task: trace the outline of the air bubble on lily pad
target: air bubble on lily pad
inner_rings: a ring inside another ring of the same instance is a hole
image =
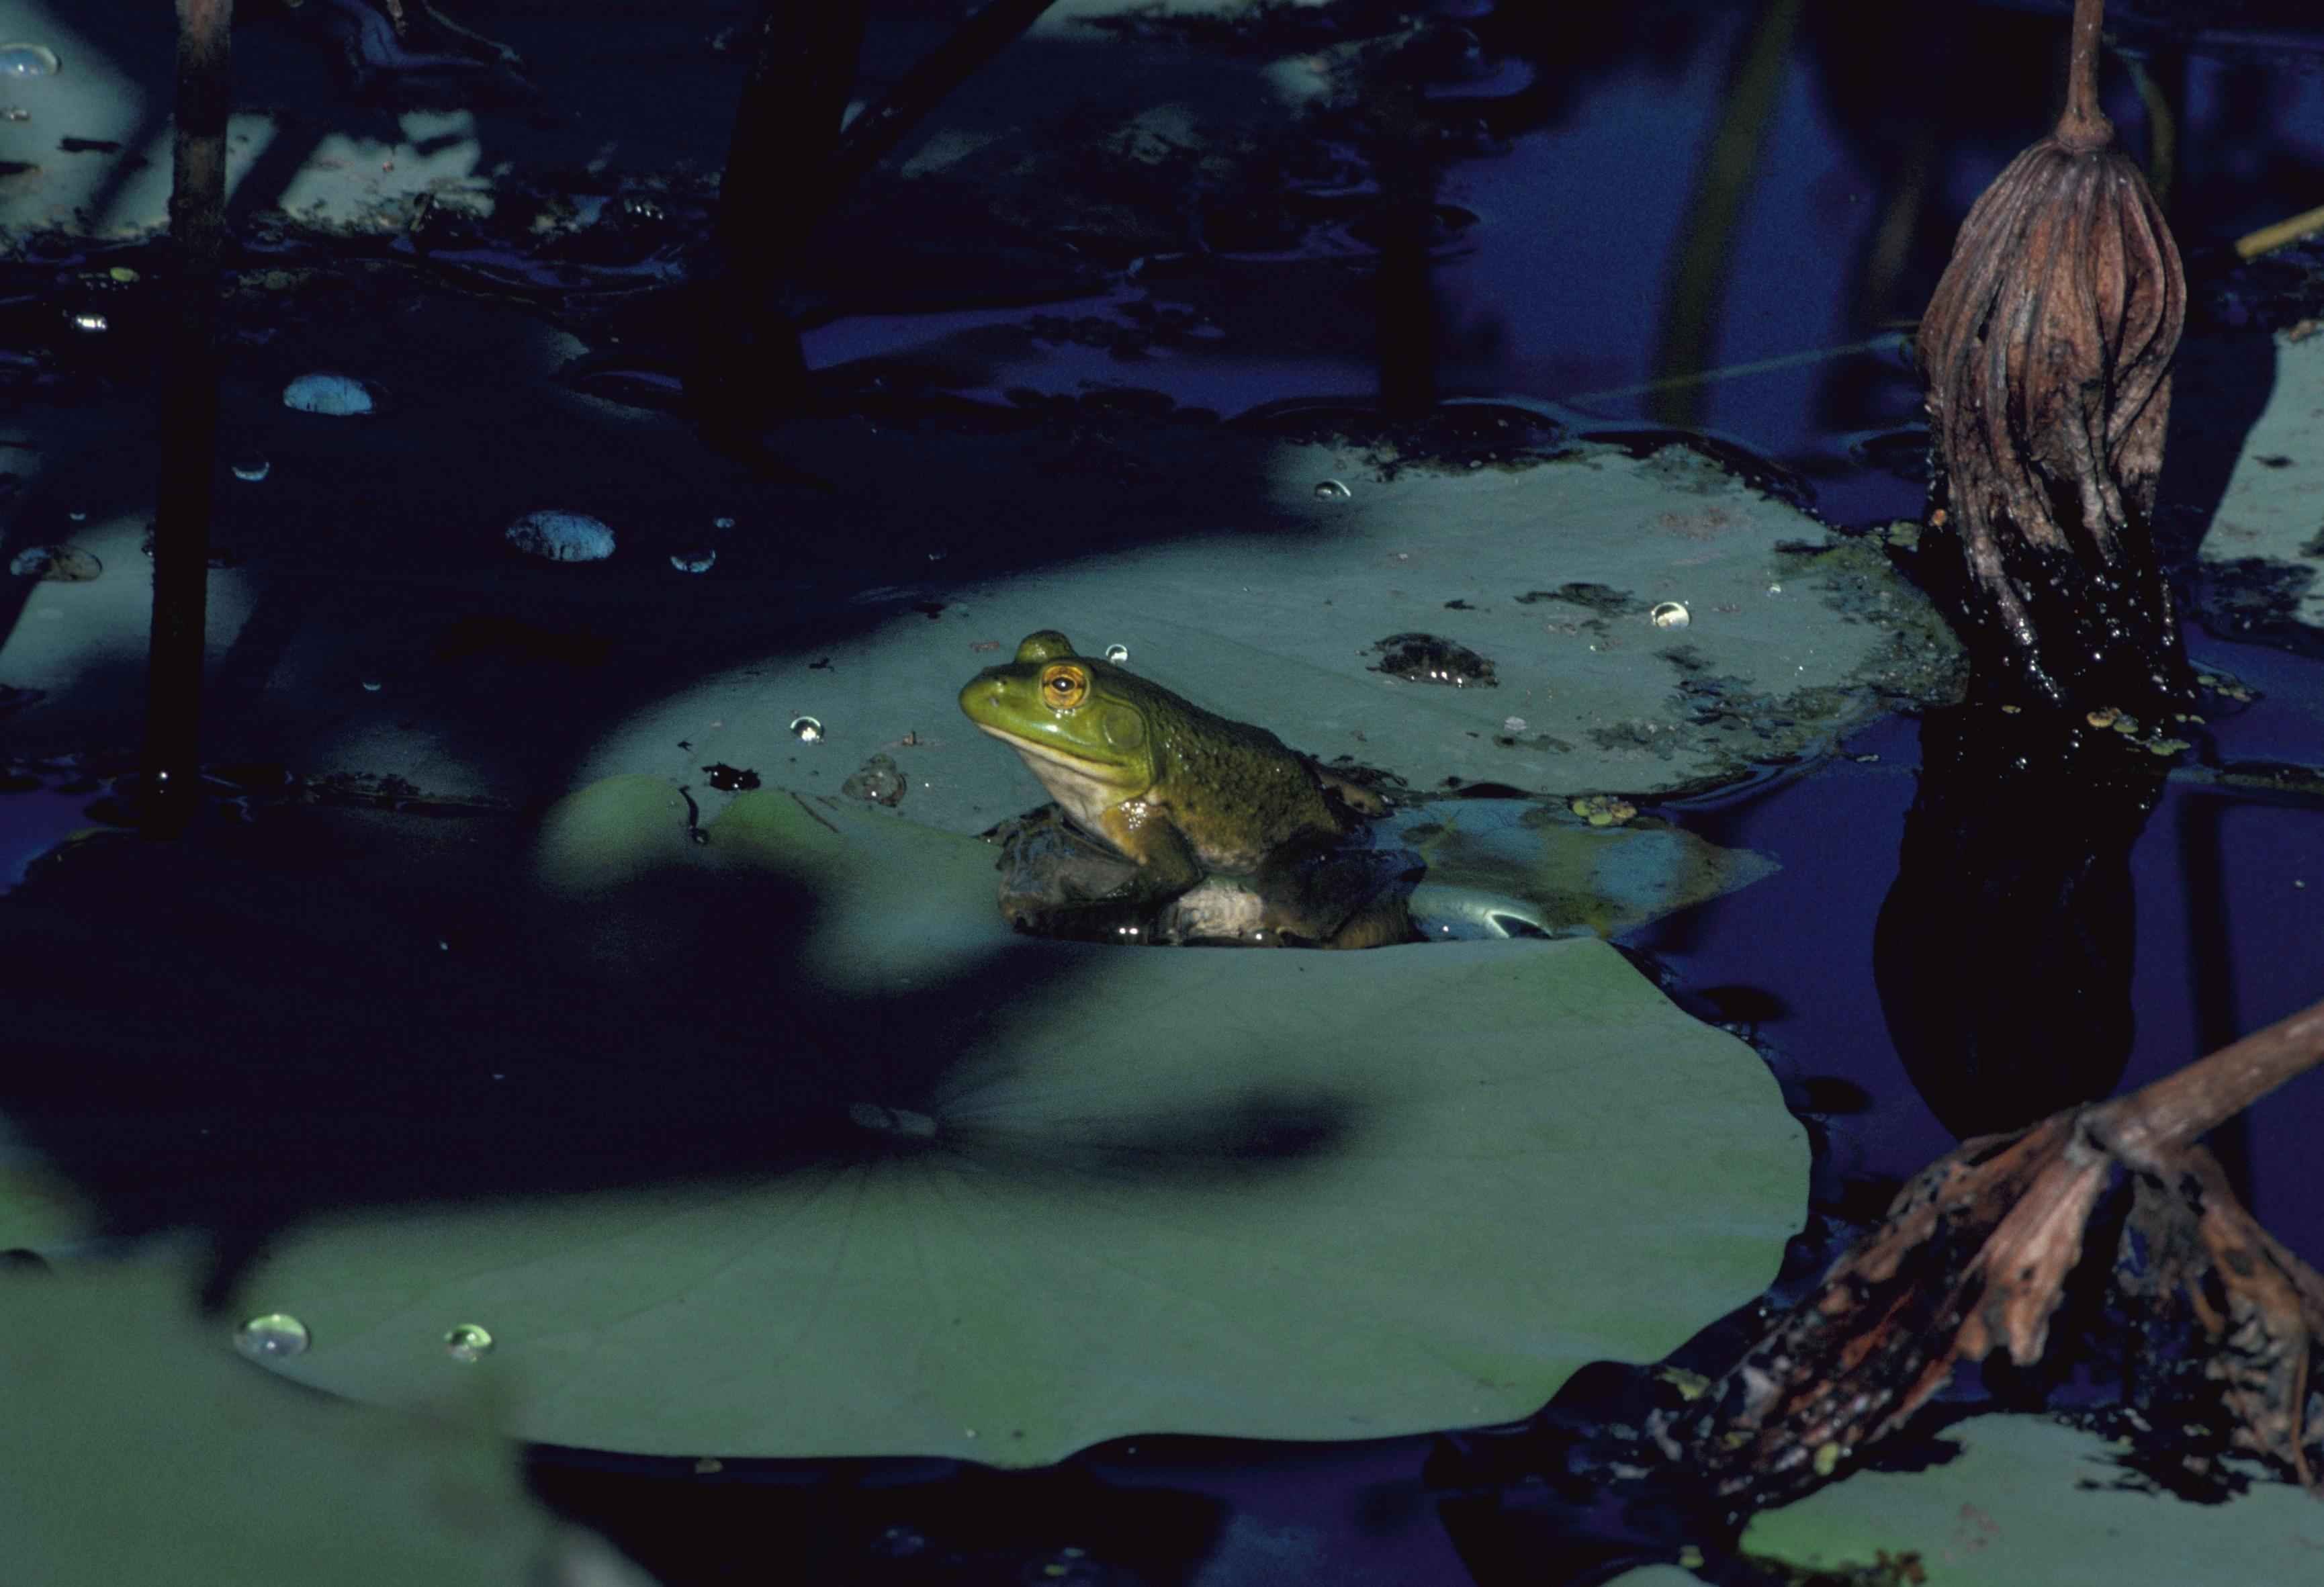
[[[250,457],[235,459],[229,466],[235,479],[256,484],[266,479],[271,472],[271,463],[265,457]]]
[[[283,405],[295,411],[327,416],[355,416],[373,413],[375,402],[370,391],[361,381],[346,375],[326,373],[312,373],[296,377],[284,387]]]
[[[277,1312],[253,1316],[239,1325],[235,1333],[235,1344],[241,1353],[254,1360],[277,1360],[300,1355],[309,1347],[310,1336],[305,1324],[293,1315]]]
[[[1117,643],[1107,646],[1104,653],[1104,660],[1117,665],[1125,664],[1129,661],[1130,653],[1126,644]]]
[[[614,552],[614,533],[604,522],[585,514],[562,511],[538,511],[525,514],[505,531],[505,538],[517,550],[554,561],[575,562],[603,560]]]
[[[44,46],[27,42],[14,42],[0,46],[0,78],[30,78],[56,76],[61,71],[61,60],[55,52]]]
[[[52,582],[89,582],[98,577],[103,570],[100,560],[92,553],[72,546],[50,545],[25,549],[10,560],[8,571],[13,577]]]
[[[1684,604],[1674,601],[1666,601],[1655,604],[1649,613],[1650,619],[1655,627],[1665,629],[1683,629],[1689,625],[1692,617]]]
[[[816,719],[807,715],[793,718],[788,727],[792,735],[803,742],[811,743],[820,742],[824,735],[824,725]]]
[[[494,1341],[490,1332],[480,1324],[468,1323],[456,1325],[445,1333],[443,1343],[447,1353],[453,1360],[472,1364],[493,1349]]]
[[[716,557],[715,549],[703,548],[672,553],[669,559],[673,568],[680,572],[697,575],[708,572],[715,564]]]
[[[1339,501],[1351,498],[1352,493],[1349,486],[1338,479],[1324,479],[1314,486],[1314,494],[1318,500]]]

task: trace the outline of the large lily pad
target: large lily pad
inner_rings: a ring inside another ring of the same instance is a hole
[[[314,1344],[279,1369],[323,1389],[394,1405],[423,1403],[459,1373],[508,1383],[516,1432],[548,1442],[677,1455],[941,1454],[1035,1464],[1112,1435],[1174,1431],[1302,1439],[1387,1435],[1525,1415],[1590,1359],[1652,1359],[1764,1287],[1796,1221],[1806,1153],[1771,1078],[1748,1047],[1682,1015],[1610,949],[1592,940],[1419,946],[1353,954],[1135,949],[1001,942],[982,845],[919,830],[885,817],[773,791],[746,797],[696,846],[642,780],[592,796],[633,806],[672,853],[773,865],[810,878],[821,900],[816,964],[854,964],[861,991],[922,984],[980,952],[1041,955],[1049,994],[985,1007],[966,989],[957,1014],[963,1056],[925,1093],[856,1097],[853,1142],[788,1177],[317,1224],[275,1248],[241,1289],[245,1306],[301,1316]],[[619,815],[567,810],[552,821],[544,856],[567,883],[650,884],[613,853]],[[497,1343],[480,1362],[453,1361],[443,1340],[463,1323],[487,1328]]]
[[[908,774],[900,813],[949,831],[979,831],[1032,802],[1033,783],[1015,757],[966,726],[954,703],[961,684],[1037,628],[1059,627],[1092,654],[1126,644],[1130,666],[1212,711],[1266,726],[1319,760],[1348,756],[1429,789],[1452,780],[1536,790],[1663,790],[1733,777],[1755,761],[1802,753],[1885,708],[1886,691],[1923,694],[1940,686],[1955,650],[1924,602],[1861,547],[1821,553],[1822,528],[1680,447],[1639,460],[1606,447],[1521,467],[1448,474],[1383,467],[1348,447],[1206,434],[1210,467],[1260,498],[1228,500],[1198,479],[1182,483],[1180,537],[943,590],[939,622],[916,609],[796,662],[756,663],[672,691],[608,734],[582,762],[585,781],[631,771],[690,777],[705,723],[723,724],[718,753],[798,784],[830,788],[873,754],[890,754]],[[1458,642],[1493,663],[1492,687],[1449,687],[1382,673],[1378,641],[1417,631]],[[1210,511],[1255,519],[1251,533],[1192,539],[1183,528]],[[818,719],[821,739],[805,749],[783,730],[798,712]],[[1649,613],[1660,602],[1684,605],[1686,626],[1657,626]],[[1345,483],[1351,495],[1317,498],[1318,481]]]
[[[515,1451],[503,1440],[448,1420],[425,1421],[338,1405],[290,1391],[218,1347],[226,1328],[189,1314],[192,1274],[159,1262],[41,1276],[0,1275],[0,1379],[8,1383],[9,1414],[0,1421],[0,1519],[11,1580],[57,1587],[116,1587],[122,1583],[327,1581],[348,1587],[425,1582],[439,1587],[585,1580],[621,1587],[647,1580],[594,1537],[564,1527],[525,1498]],[[438,1398],[451,1406],[475,1399],[455,1382]]]
[[[2122,1465],[2099,1437],[2031,1416],[1990,1416],[1957,1426],[1945,1436],[1961,1447],[1958,1459],[1917,1472],[1862,1472],[1792,1505],[1756,1518],[1742,1539],[1746,1551],[1818,1571],[1869,1567],[1885,1553],[1892,1562],[1912,1554],[1930,1587],[2008,1582],[2032,1587],[2108,1587],[2122,1582],[2197,1582],[2253,1587],[2313,1579],[2324,1547],[2324,1507],[2293,1486],[2263,1480],[2222,1505],[2195,1505],[2163,1495]]]

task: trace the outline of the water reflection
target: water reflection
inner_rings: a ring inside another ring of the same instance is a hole
[[[1878,915],[1874,945],[1874,973],[1889,1033],[1914,1085],[1946,1128],[1962,1137],[2017,1128],[2060,1109],[2107,1094],[2123,1074],[2134,1036],[2131,989],[2135,912],[2128,855],[2163,790],[2166,761],[2113,733],[2039,713],[1964,706],[1932,712],[1922,723],[1922,779],[1905,822],[1897,874]]]

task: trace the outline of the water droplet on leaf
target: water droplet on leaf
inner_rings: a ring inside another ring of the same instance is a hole
[[[26,78],[55,76],[61,71],[61,61],[53,51],[39,44],[18,42],[0,46],[0,77]]]
[[[311,1340],[308,1329],[296,1316],[284,1313],[271,1313],[254,1316],[244,1322],[235,1331],[235,1342],[240,1352],[254,1360],[284,1359],[300,1355],[308,1349]]]
[[[479,1360],[493,1348],[494,1341],[489,1331],[477,1324],[461,1324],[449,1330],[444,1336],[444,1343],[447,1352],[456,1361],[471,1363]]]

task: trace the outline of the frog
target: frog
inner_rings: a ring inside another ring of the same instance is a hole
[[[1280,945],[1371,946],[1409,934],[1403,900],[1418,872],[1411,855],[1370,853],[1365,816],[1385,812],[1377,798],[1324,772],[1265,728],[1218,715],[1117,663],[1078,653],[1064,632],[1045,629],[1024,638],[1010,662],[985,669],[960,690],[960,707],[976,727],[1012,747],[1056,803],[1055,817],[1017,826],[1014,871],[1003,883],[1003,909],[1020,928],[1052,934],[1155,941],[1231,940]]]

